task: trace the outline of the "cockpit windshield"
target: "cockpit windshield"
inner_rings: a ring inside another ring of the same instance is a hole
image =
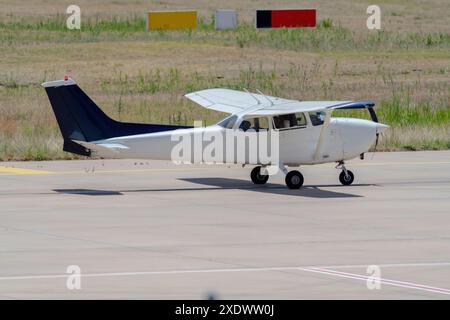
[[[222,120],[218,123],[216,124],[218,125],[225,128],[230,129],[232,129],[238,117],[236,115],[232,115]]]
[[[318,126],[323,124],[326,116],[325,112],[321,111],[322,112],[310,112],[309,114],[311,122],[313,126]]]

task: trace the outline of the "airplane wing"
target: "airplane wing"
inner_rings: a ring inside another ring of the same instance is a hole
[[[208,89],[190,93],[185,95],[187,98],[205,108],[232,114],[241,112],[247,109],[262,108],[277,105],[295,102],[295,100],[290,100],[269,96],[228,89],[218,89]]]
[[[265,95],[227,89],[208,89],[186,94],[185,96],[192,101],[206,108],[232,114],[239,113],[243,113],[247,115],[257,116],[278,115],[300,112],[319,111],[329,109],[343,109],[366,108],[372,108],[375,104],[370,100],[350,101],[305,101],[291,100]]]

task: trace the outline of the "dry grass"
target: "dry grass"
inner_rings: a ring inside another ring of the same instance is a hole
[[[40,83],[46,80],[58,79],[69,73],[91,97],[114,118],[130,121],[191,124],[193,120],[202,120],[209,124],[217,121],[223,114],[203,109],[187,101],[182,96],[188,91],[219,86],[237,88],[259,89],[270,94],[305,100],[330,99],[371,99],[378,102],[380,119],[393,126],[379,144],[383,150],[449,148],[450,83],[449,18],[444,11],[445,0],[435,0],[425,5],[418,1],[380,1],[385,16],[380,43],[373,42],[374,34],[365,29],[365,9],[369,3],[364,1],[337,0],[332,6],[324,1],[316,1],[320,19],[332,17],[334,24],[341,23],[343,29],[308,31],[303,34],[287,31],[271,32],[257,32],[248,27],[237,31],[217,33],[208,29],[196,32],[157,33],[104,31],[73,33],[65,31],[37,30],[22,27],[12,28],[10,23],[29,15],[32,20],[52,19],[54,14],[64,12],[67,3],[62,1],[55,5],[43,0],[25,2],[0,0],[2,11],[0,22],[4,25],[0,32],[0,159],[33,159],[66,158],[71,156],[61,151],[61,140],[55,119]],[[84,16],[108,18],[117,15],[127,19],[151,8],[187,8],[181,0],[162,3],[143,1],[79,1]],[[269,1],[240,2],[232,0],[226,6],[242,10],[241,19],[251,21],[253,7],[273,7]],[[214,8],[223,7],[219,1],[202,1],[190,7],[197,7],[204,16],[210,17]],[[341,31],[347,36],[338,49],[333,49],[334,42],[331,38]],[[299,1],[279,1],[277,7],[295,7]],[[427,32],[433,32],[432,44],[427,44]],[[294,41],[298,38],[304,39],[304,48]],[[445,40],[438,42],[439,35],[439,31]],[[348,19],[349,12],[355,12]]]

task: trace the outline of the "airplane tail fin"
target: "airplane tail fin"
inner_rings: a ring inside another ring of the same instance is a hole
[[[91,151],[76,141],[80,141],[89,142],[117,137],[173,130],[188,127],[183,126],[152,124],[128,123],[115,121],[107,116],[81,89],[73,79],[67,77],[63,80],[46,82],[42,84],[46,91],[59,126],[61,132],[64,139],[64,145],[63,150],[69,152],[89,156],[91,155]]]

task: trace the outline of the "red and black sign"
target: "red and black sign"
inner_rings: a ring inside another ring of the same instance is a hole
[[[316,27],[316,9],[290,9],[286,10],[256,10],[256,24],[257,28],[281,28],[285,27],[289,28],[296,27]]]

